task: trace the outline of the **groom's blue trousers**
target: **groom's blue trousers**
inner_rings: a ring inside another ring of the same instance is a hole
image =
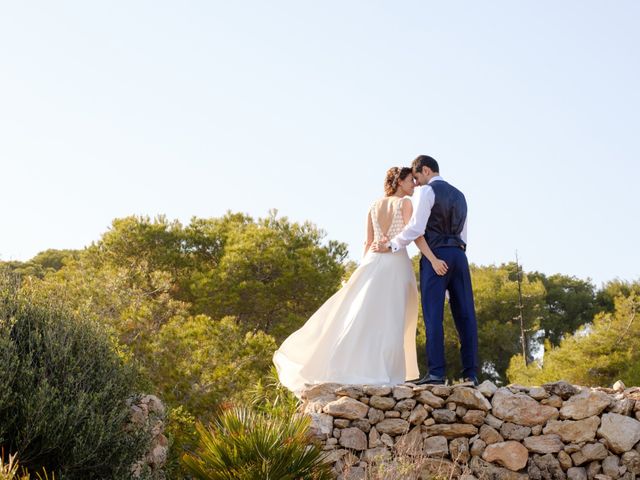
[[[462,373],[463,377],[476,377],[478,373],[478,349],[477,326],[471,280],[468,262],[465,252],[460,247],[443,247],[433,249],[434,255],[448,264],[448,272],[443,276],[437,275],[426,257],[422,256],[420,263],[420,279],[421,299],[426,331],[426,351],[428,363],[429,375],[439,377],[445,377],[446,371],[443,322],[445,298],[445,291],[449,291],[451,311],[460,341],[460,351],[463,369]]]

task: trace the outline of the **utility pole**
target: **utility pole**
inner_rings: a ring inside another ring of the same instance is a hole
[[[522,276],[521,278],[522,271],[519,262],[518,253],[516,249],[516,261],[518,293],[519,321],[520,321],[521,339],[522,353],[526,367],[529,364],[527,352],[527,348],[525,328],[523,312],[524,311],[522,297]]]

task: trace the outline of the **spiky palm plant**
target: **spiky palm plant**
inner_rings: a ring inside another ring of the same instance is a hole
[[[317,446],[310,444],[308,433],[309,419],[300,416],[270,417],[245,408],[233,408],[226,411],[208,428],[198,423],[199,444],[195,452],[183,454],[183,463],[198,480],[253,480],[258,478],[266,480],[327,480],[332,478],[329,465],[324,462],[324,454]]]

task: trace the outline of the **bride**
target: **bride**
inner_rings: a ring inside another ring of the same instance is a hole
[[[307,384],[330,382],[346,384],[392,385],[419,378],[415,340],[418,311],[417,287],[412,262],[405,248],[395,253],[376,253],[370,250],[372,243],[385,237],[392,238],[401,231],[411,217],[413,207],[410,198],[415,186],[411,168],[392,167],[387,173],[384,186],[385,196],[372,203],[367,216],[367,238],[362,263],[353,273],[346,284],[322,305],[301,328],[289,336],[274,354],[273,359],[281,383],[299,396]],[[414,241],[420,250],[431,262],[438,274],[444,274],[447,268],[446,263],[434,257],[423,236]]]

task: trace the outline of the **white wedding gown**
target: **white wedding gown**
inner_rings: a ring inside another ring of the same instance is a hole
[[[355,270],[346,284],[322,305],[302,327],[288,337],[274,354],[273,359],[281,383],[299,397],[306,384],[333,382],[346,384],[393,385],[419,377],[416,353],[416,325],[418,314],[417,286],[411,261],[405,248],[395,253],[367,253],[359,267]],[[395,202],[392,222],[387,232],[383,232],[378,221],[380,199],[372,205],[370,213],[374,231],[374,240],[378,240],[385,233],[388,238],[392,238],[404,228],[400,203],[409,199]]]

